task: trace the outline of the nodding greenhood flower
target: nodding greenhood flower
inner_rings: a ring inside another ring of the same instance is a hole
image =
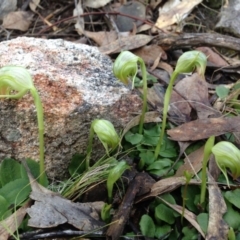
[[[97,119],[92,122],[92,127],[94,131],[97,135],[100,141],[101,141],[105,148],[108,154],[108,147],[112,149],[114,149],[119,143],[120,139],[118,135],[115,130],[114,126],[113,125],[110,121],[102,119]]]
[[[143,100],[142,113],[140,118],[139,127],[139,133],[142,134],[143,130],[143,126],[144,122],[145,114],[147,107],[147,72],[145,64],[143,60],[143,59],[128,51],[124,51],[120,53],[120,54],[117,58],[114,63],[113,70],[114,75],[124,84],[128,84],[128,77],[132,77],[132,88],[133,88],[136,75],[137,75],[138,70],[138,66],[139,64],[141,70],[143,83]]]
[[[128,84],[128,77],[132,77],[134,82],[138,69],[138,62],[142,62],[143,60],[137,56],[132,53],[128,51],[122,51],[114,63],[113,70],[114,74],[119,80],[125,84]]]
[[[204,78],[205,68],[206,70],[207,59],[206,55],[199,51],[188,51],[181,55],[177,62],[177,64],[175,70],[176,72],[181,73],[186,73],[193,72],[194,69],[197,69],[196,70],[202,78]]]
[[[229,183],[227,175],[227,168],[232,172],[233,176],[234,180],[235,179],[240,176],[240,150],[233,144],[229,142],[225,141],[222,141],[218,143],[212,148],[212,153],[214,154],[216,162],[218,166],[224,175],[227,181],[228,186],[229,184]]]

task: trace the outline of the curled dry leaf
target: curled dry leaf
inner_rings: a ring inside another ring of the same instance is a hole
[[[13,29],[23,31],[27,31],[31,23],[33,15],[32,13],[23,11],[19,11],[15,12],[11,12],[8,14],[3,18],[3,22],[2,26],[7,29]]]

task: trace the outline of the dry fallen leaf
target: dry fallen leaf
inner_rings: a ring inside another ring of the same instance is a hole
[[[36,9],[38,6],[40,2],[40,0],[31,0],[29,4],[30,9],[34,12],[36,11]]]
[[[177,83],[174,89],[186,100],[187,100],[192,107],[196,110],[198,118],[201,119],[205,119],[209,117],[210,116],[221,116],[221,114],[210,105],[208,97],[208,86],[207,82],[202,79],[197,73],[192,74],[194,75],[188,76],[186,77]]]
[[[7,29],[13,29],[23,31],[27,31],[31,23],[31,22],[33,15],[32,13],[24,11],[18,11],[16,12],[11,12],[8,14],[3,18],[3,22],[2,26]]]
[[[182,125],[173,129],[167,131],[168,135],[170,135],[171,139],[175,140],[176,141],[194,141],[208,138],[211,136],[218,136],[226,133],[230,133],[239,132],[240,126],[240,116],[235,116],[237,117],[225,118],[219,118],[201,119],[189,122]]]
[[[26,209],[30,206],[30,202],[32,201],[29,201],[25,203],[25,205],[20,208],[10,216],[6,219],[1,221],[0,224],[0,240],[7,240],[12,234],[10,233],[13,233],[18,229],[22,222],[26,214]]]
[[[144,46],[140,48],[133,51],[132,52],[136,55],[142,58],[147,66],[149,66],[153,65],[154,62],[159,56],[161,53],[161,58],[165,60],[167,59],[167,55],[165,51],[159,46],[155,44],[151,44],[151,45]]]
[[[38,184],[32,176],[28,168],[24,162],[23,163],[26,169],[29,177],[32,191],[29,197],[35,201],[34,205],[27,209],[27,213],[29,214],[30,218],[28,222],[28,226],[39,228],[46,228],[55,227],[59,225],[64,223],[68,223],[80,230],[85,231],[92,231],[95,229],[100,228],[104,226],[104,222],[99,220],[99,215],[94,206],[94,203],[74,203],[66,199],[59,194],[51,191]],[[99,202],[97,206],[99,210]],[[104,204],[102,201],[102,208]]]
[[[179,1],[177,0],[177,4],[175,3],[176,1],[167,1],[168,6],[164,8],[165,4],[162,9],[161,7],[159,10],[159,18],[158,18],[156,23],[155,26],[159,28],[165,28],[172,25],[172,24],[177,23],[181,21],[188,16],[188,15],[192,10],[195,6],[202,2],[202,0],[191,0],[193,1],[185,0]]]
[[[151,41],[154,37],[147,35],[141,34],[137,34],[139,35],[136,35],[125,37],[120,38],[114,41],[109,44],[103,46],[98,49],[101,51],[101,52],[106,54],[117,53],[121,52],[123,50],[130,50],[138,48],[145,45]]]
[[[223,240],[227,239],[228,230],[228,225],[223,219],[223,215],[227,212],[227,208],[221,192],[217,184],[214,180],[212,176],[208,173],[208,182],[211,182],[208,186],[209,198],[209,221],[208,226],[207,235],[206,239],[209,240],[215,239],[219,240]]]
[[[200,171],[202,167],[202,162],[204,154],[204,146],[194,151],[187,156],[186,156],[184,160],[184,164],[179,167],[174,176],[176,177],[180,177],[184,176],[184,172],[187,171],[193,175],[194,175]]]
[[[203,52],[207,57],[208,58],[208,62],[209,62],[215,66],[218,67],[229,66],[229,64],[218,54],[211,49],[212,48],[206,47],[199,47],[194,50],[197,50]]]
[[[84,31],[84,35],[93,40],[100,46],[108,45],[112,42],[116,40],[118,36],[116,32],[114,31],[107,32],[103,31],[94,32],[88,31]]]
[[[186,183],[186,178],[184,177],[177,177],[173,176],[165,179],[163,179],[153,184],[151,188],[151,192],[148,194],[139,198],[136,202],[140,202],[152,197],[155,197],[161,194],[168,192],[170,192],[183,185]],[[199,181],[193,179],[188,183],[191,184],[199,184]]]

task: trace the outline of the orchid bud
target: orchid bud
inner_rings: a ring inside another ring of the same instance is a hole
[[[118,56],[114,63],[113,70],[114,74],[119,80],[125,84],[128,84],[128,77],[132,77],[134,82],[138,69],[138,62],[144,61],[142,59],[132,53],[128,51],[124,51]]]
[[[107,186],[109,202],[113,201],[112,200],[112,192],[114,183],[121,177],[125,170],[130,168],[128,164],[124,161],[120,161],[109,173],[107,181]]]
[[[226,179],[228,185],[229,187],[229,183],[227,175],[227,168],[232,172],[233,176],[234,179],[240,176],[240,150],[233,144],[229,142],[225,141],[222,141],[218,143],[212,148],[212,153],[214,154],[216,162],[218,166],[224,175]]]
[[[94,131],[97,135],[100,141],[101,141],[105,148],[108,154],[108,148],[109,146],[112,150],[113,149],[118,145],[120,140],[118,135],[116,132],[114,127],[110,121],[102,119],[97,119],[92,122],[92,127]]]
[[[177,62],[177,64],[175,70],[176,72],[181,73],[188,73],[193,72],[194,69],[197,69],[196,70],[203,79],[206,67],[207,61],[207,57],[202,52],[198,51],[188,51],[181,55]]]

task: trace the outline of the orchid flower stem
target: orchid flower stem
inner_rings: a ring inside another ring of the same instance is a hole
[[[143,130],[144,119],[145,117],[145,113],[147,109],[147,73],[145,64],[143,60],[142,61],[141,59],[140,64],[143,80],[143,100],[142,113],[140,118],[139,129],[139,134],[142,134]]]
[[[30,91],[34,99],[34,101],[37,111],[37,115],[39,134],[39,146],[40,156],[39,160],[40,164],[40,174],[39,181],[42,186],[44,183],[44,174],[45,170],[44,159],[44,127],[43,114],[43,110],[42,103],[40,99],[40,97],[36,89],[31,89]]]
[[[86,164],[86,170],[88,170],[90,166],[90,160],[92,149],[93,140],[94,134],[94,129],[92,124],[91,123],[90,132],[89,139],[87,149]]]
[[[154,156],[155,160],[157,159],[161,149],[161,146],[162,144],[165,131],[167,118],[168,109],[170,101],[172,91],[173,87],[173,85],[179,73],[175,71],[174,71],[172,75],[167,89],[165,94],[164,101],[163,115],[161,131],[159,139],[156,147]]]
[[[214,145],[215,138],[216,137],[212,136],[207,141],[204,148],[204,154],[202,166],[202,175],[201,190],[200,199],[200,203],[202,206],[205,200],[206,192],[206,188],[207,170],[207,166],[210,156],[212,152],[212,148]]]

